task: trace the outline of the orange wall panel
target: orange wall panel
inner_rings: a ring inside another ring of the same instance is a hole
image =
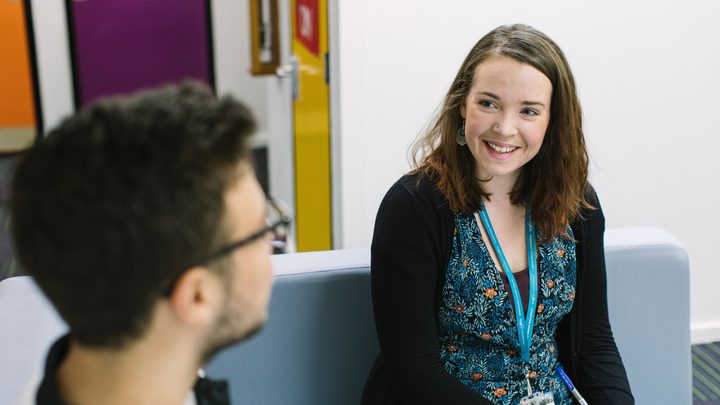
[[[19,1],[5,1],[0,1],[0,127],[35,127],[35,122],[30,61],[23,4]]]

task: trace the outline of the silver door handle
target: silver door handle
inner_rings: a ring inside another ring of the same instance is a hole
[[[293,56],[290,56],[288,64],[281,65],[276,68],[276,76],[279,78],[288,78],[291,80],[292,92],[292,96],[294,100],[297,100],[299,95],[299,66],[297,58]]]
[[[276,76],[280,78],[285,78],[290,77],[294,74],[294,70],[295,70],[294,66],[289,64],[284,64],[286,65],[279,65],[276,69]]]

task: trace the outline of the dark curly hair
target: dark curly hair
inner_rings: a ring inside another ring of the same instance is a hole
[[[69,326],[74,339],[81,344],[99,347],[120,346],[143,334],[155,303],[162,295],[162,291],[181,270],[226,241],[222,225],[225,189],[251,169],[242,170],[249,158],[247,138],[255,129],[254,118],[245,106],[229,97],[219,99],[203,84],[189,82],[146,91],[131,96],[106,99],[68,118],[26,154],[16,169],[11,192],[12,234],[20,264],[36,281]]]

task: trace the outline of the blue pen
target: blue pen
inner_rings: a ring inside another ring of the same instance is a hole
[[[588,405],[585,399],[581,396],[579,392],[574,386],[570,379],[564,371],[560,365],[555,370],[561,378],[569,390],[575,398],[579,403],[581,405]]]

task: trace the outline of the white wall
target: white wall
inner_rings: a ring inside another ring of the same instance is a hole
[[[63,118],[74,110],[73,104],[71,70],[69,55],[68,34],[66,28],[66,16],[64,2],[60,0],[31,0],[32,11],[40,92],[40,97],[44,126],[46,130],[55,127]]]
[[[277,79],[273,76],[251,76],[250,71],[251,61],[249,15],[249,0],[215,0],[211,2],[215,66],[215,80],[218,94],[230,94],[250,107],[256,118],[258,125],[258,133],[254,138],[256,142],[267,142],[268,120],[267,86]]]
[[[386,190],[408,168],[407,149],[435,110],[470,47],[484,34],[498,25],[517,22],[530,24],[550,35],[564,50],[574,72],[583,106],[591,159],[591,179],[598,190],[609,227],[654,226],[669,230],[685,244],[690,256],[693,341],[720,340],[720,305],[716,296],[720,283],[720,264],[713,253],[720,238],[713,236],[720,225],[718,184],[720,139],[716,98],[720,92],[720,47],[716,44],[720,34],[720,3],[708,1],[668,2],[611,0],[591,3],[566,0],[550,2],[483,2],[464,0],[451,2],[398,0],[393,2],[367,0],[340,3],[340,99],[342,148],[340,157],[343,190],[342,239],[346,248],[369,246],[376,210]]]

